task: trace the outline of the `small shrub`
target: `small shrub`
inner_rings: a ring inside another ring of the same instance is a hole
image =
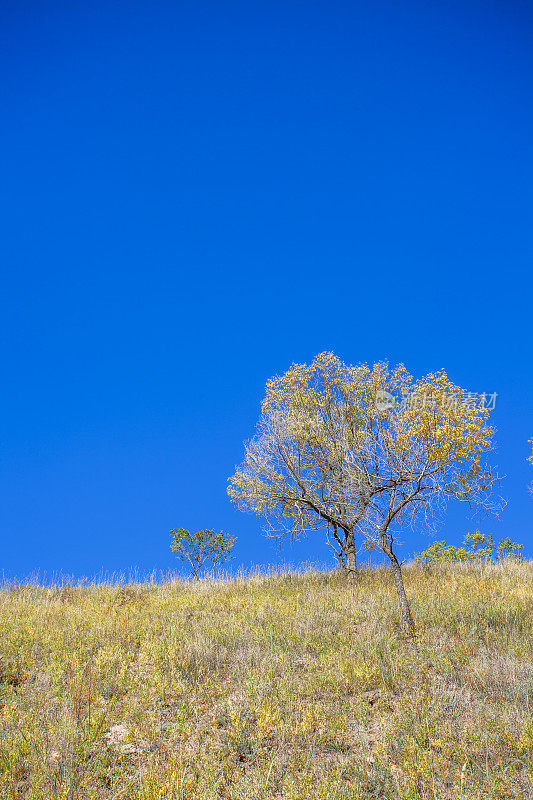
[[[223,563],[233,558],[231,552],[237,537],[230,537],[222,531],[216,535],[213,529],[202,529],[193,534],[184,528],[174,529],[170,531],[173,536],[171,547],[178,559],[188,562],[192,572],[198,581],[200,577],[200,570],[206,562],[211,562],[213,566]]]
[[[518,552],[524,545],[515,543],[508,537],[501,540],[496,547],[491,535],[484,534],[477,530],[473,533],[467,533],[460,548],[452,545],[448,545],[443,541],[436,541],[425,550],[419,553],[415,553],[415,563],[429,567],[436,564],[467,562],[483,560],[494,562],[507,558],[519,559]]]

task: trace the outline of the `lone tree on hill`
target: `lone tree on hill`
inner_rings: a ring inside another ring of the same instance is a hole
[[[268,380],[256,435],[245,445],[245,460],[229,481],[228,495],[244,509],[266,516],[271,535],[285,536],[324,528],[328,541],[353,580],[356,572],[356,537],[379,543],[391,561],[402,612],[403,627],[411,631],[413,626],[399,562],[393,550],[393,531],[400,522],[413,522],[419,514],[427,514],[449,496],[487,505],[487,492],[493,482],[492,474],[481,466],[482,455],[491,443],[492,429],[486,425],[488,411],[467,401],[464,391],[450,383],[444,372],[433,373],[416,383],[402,364],[389,371],[387,363],[347,365],[331,353],[320,353],[310,365],[294,363],[286,373]]]

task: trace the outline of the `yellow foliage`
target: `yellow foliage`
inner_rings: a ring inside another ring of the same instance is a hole
[[[450,380],[444,370],[433,372],[418,380],[413,379],[402,363],[391,369],[387,363],[348,365],[330,352],[323,352],[309,364],[294,363],[284,374],[267,380],[258,434],[247,444],[244,462],[229,480],[228,495],[248,511],[285,518],[294,531],[333,524],[345,529],[353,528],[373,498],[392,485],[404,486],[415,485],[420,477],[424,488],[465,499],[487,491],[494,477],[482,464],[483,455],[492,445],[493,429],[488,423],[489,409],[469,402],[469,394]]]

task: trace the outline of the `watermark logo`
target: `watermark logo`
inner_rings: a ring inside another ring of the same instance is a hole
[[[494,392],[484,392],[480,393],[472,392],[466,392],[462,394],[453,393],[436,396],[430,393],[414,391],[404,393],[399,399],[384,389],[376,392],[375,405],[378,411],[386,411],[396,407],[401,410],[408,408],[416,408],[451,409],[456,408],[460,404],[470,409],[476,408],[494,410],[498,393]]]
[[[377,391],[375,402],[376,407],[379,411],[383,411],[388,410],[396,405],[396,398],[390,393],[384,390]]]

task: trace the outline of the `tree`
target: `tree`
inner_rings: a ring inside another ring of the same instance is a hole
[[[400,367],[385,383],[386,373],[382,364],[375,365],[372,369],[365,364],[354,366],[347,365],[331,353],[317,355],[311,364],[293,364],[287,372],[268,380],[256,434],[245,446],[245,460],[229,481],[228,494],[243,509],[267,516],[269,534],[279,536],[294,535],[325,528],[328,541],[353,580],[356,570],[356,551],[355,532],[376,494],[387,488],[387,482],[376,484],[369,464],[359,457],[370,421],[378,413],[375,399],[389,389],[402,389],[404,368]]]
[[[390,370],[386,363],[347,365],[331,353],[321,353],[309,364],[293,364],[285,374],[271,378],[267,383],[256,435],[246,444],[244,461],[229,481],[228,495],[244,509],[266,516],[271,534],[282,536],[325,528],[328,540],[353,579],[356,568],[356,537],[361,536],[371,547],[378,542],[391,561],[405,629],[411,632],[413,625],[400,565],[393,549],[393,531],[436,509],[451,497],[487,506],[488,492],[494,481],[491,471],[482,467],[481,458],[491,442],[492,430],[486,423],[488,410],[471,402],[470,396],[449,381],[443,370],[416,382],[402,364]]]
[[[216,535],[213,529],[202,529],[193,534],[183,528],[176,528],[169,531],[174,536],[170,547],[176,554],[178,559],[188,562],[195,577],[199,581],[199,572],[206,561],[210,561],[214,566],[225,562],[233,558],[231,552],[237,537],[230,537],[222,531]]]

